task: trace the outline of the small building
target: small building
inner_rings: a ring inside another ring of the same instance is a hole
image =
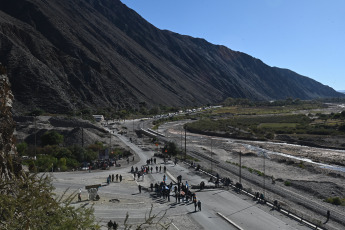
[[[104,116],[102,115],[93,115],[93,116],[95,120],[95,121],[100,122],[104,121]]]

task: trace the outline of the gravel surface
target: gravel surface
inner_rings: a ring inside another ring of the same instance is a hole
[[[255,184],[246,181],[242,181],[245,187],[253,191],[263,191],[264,183],[266,187],[265,194],[272,201],[276,199],[282,202],[283,207],[293,211],[308,219],[316,221],[326,219],[324,214],[328,210],[344,215],[345,211],[344,206],[336,206],[323,202],[325,198],[338,196],[339,197],[345,198],[345,172],[321,168],[318,164],[311,163],[307,160],[294,159],[288,157],[294,157],[307,158],[318,163],[322,162],[326,158],[334,159],[324,162],[326,163],[334,161],[335,159],[342,163],[345,159],[345,151],[340,150],[323,149],[282,143],[278,143],[247,141],[230,139],[226,138],[212,137],[212,145],[211,142],[211,137],[197,134],[187,133],[187,152],[191,152],[195,151],[211,156],[211,149],[213,159],[224,163],[228,161],[228,165],[234,167],[238,171],[238,167],[230,163],[240,163],[239,152],[242,152],[241,162],[242,166],[246,166],[248,169],[242,169],[242,174],[245,170],[247,174],[254,174],[249,177],[257,177]],[[278,195],[268,190],[268,186],[272,186],[272,175],[275,180],[275,188],[301,196],[307,201],[314,202],[325,209],[316,212],[304,207],[297,202],[293,203],[289,197],[285,195]],[[186,122],[173,122],[160,126],[160,132],[167,133],[170,139],[174,139],[177,143],[181,143],[181,126]],[[232,174],[217,167],[214,163],[211,170],[217,172],[225,177],[229,176],[235,183],[239,180],[237,175]],[[264,181],[263,176],[259,177],[254,173],[249,173],[249,168],[263,172],[268,176]],[[345,226],[335,222],[326,226],[330,229],[343,229]],[[211,169],[211,161],[197,162],[205,168]],[[265,160],[257,149],[265,150],[267,154]],[[286,156],[271,154],[268,152],[278,152],[290,155]],[[283,185],[285,181],[291,182],[290,186]]]

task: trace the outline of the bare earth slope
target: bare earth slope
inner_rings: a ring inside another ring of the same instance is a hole
[[[301,76],[291,71],[269,67],[261,61],[243,53],[233,51],[225,47],[211,44],[204,40],[157,29],[118,0],[13,0],[0,2],[0,60],[8,69],[8,74],[16,101],[14,106],[17,111],[23,111],[38,107],[50,112],[64,112],[74,104],[78,107],[112,107],[119,108],[132,107],[137,108],[141,105],[151,106],[160,104],[172,106],[198,105],[219,102],[228,97],[236,97],[260,99],[280,99],[288,97],[307,99],[319,97],[339,97],[344,95],[309,78]]]

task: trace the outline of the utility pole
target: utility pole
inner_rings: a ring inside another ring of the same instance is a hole
[[[180,153],[181,155],[180,156],[181,161],[182,160],[183,146],[182,144],[183,140],[183,126],[181,126],[181,134],[180,132],[181,136],[181,142]]]
[[[81,127],[82,141],[82,149],[84,146],[84,140],[83,127]]]
[[[211,161],[210,159],[211,165],[211,175],[213,171],[213,164],[212,166],[213,156],[213,148],[212,150],[213,144],[213,140],[211,137]]]
[[[110,135],[110,141],[109,146],[110,144],[109,149],[109,156],[111,152],[111,129],[109,133]]]
[[[263,162],[264,169],[263,178],[263,185],[264,193],[264,197],[266,197],[265,194],[265,175],[266,177],[265,172],[265,157],[266,159],[265,154],[266,153],[262,152],[263,154],[263,159],[264,157]]]
[[[241,185],[241,167],[242,169],[241,160],[241,155],[242,155],[240,150],[239,155],[239,182]]]
[[[81,138],[82,144],[81,142],[82,149],[84,146],[84,138],[83,127],[81,127]],[[81,113],[80,116],[81,114],[80,119],[83,120],[82,111]]]
[[[183,145],[182,147],[183,137],[183,125],[181,128],[181,152],[182,154]]]
[[[34,120],[35,134],[34,138],[35,137],[34,139],[35,141],[34,145],[35,143],[34,147],[35,157],[36,159],[37,152],[36,154],[37,149],[36,151],[37,136],[36,138],[37,134],[36,136],[37,132],[36,121],[36,115],[34,115]]]
[[[185,131],[185,161],[186,159],[186,126],[184,127]]]

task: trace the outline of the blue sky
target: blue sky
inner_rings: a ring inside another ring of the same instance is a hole
[[[241,51],[261,60],[269,65],[292,70],[300,74],[316,80],[337,90],[345,90],[345,0],[220,0],[135,0],[120,0],[134,10],[150,23],[160,29],[165,29],[182,34],[205,39],[214,44],[224,45],[233,50]]]

